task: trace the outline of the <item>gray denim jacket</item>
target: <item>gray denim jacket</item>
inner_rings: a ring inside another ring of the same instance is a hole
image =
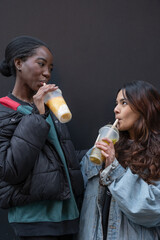
[[[105,177],[106,183],[112,195],[110,207],[108,226],[107,240],[160,240],[160,182],[156,182],[155,185],[149,185],[136,174],[132,174],[131,169],[124,169],[115,158],[113,165],[104,170],[107,172]],[[78,238],[78,240],[103,240],[102,221],[102,207],[104,196],[105,188],[99,184],[99,171],[101,167],[90,162],[89,157],[89,151],[82,160],[81,164],[83,176],[86,183],[86,189],[80,219],[80,228]]]

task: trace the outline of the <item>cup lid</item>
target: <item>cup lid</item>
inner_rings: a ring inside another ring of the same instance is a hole
[[[115,126],[114,128],[112,124],[108,124],[104,126],[99,129],[100,132],[103,128],[113,128],[113,130],[117,132],[119,135],[119,131]]]

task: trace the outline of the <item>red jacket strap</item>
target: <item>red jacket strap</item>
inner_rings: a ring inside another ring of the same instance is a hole
[[[1,104],[16,111],[18,107],[19,106],[22,104],[18,103],[7,96],[4,97],[0,98],[0,104]]]

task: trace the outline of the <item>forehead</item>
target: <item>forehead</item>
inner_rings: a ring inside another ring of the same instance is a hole
[[[40,47],[36,49],[35,48],[35,52],[33,56],[33,57],[38,58],[42,58],[50,62],[53,62],[53,56],[51,52],[50,53],[49,49],[44,46],[42,46]]]
[[[117,95],[117,100],[124,99],[125,98],[126,100],[125,90],[123,89],[124,90],[120,90]]]

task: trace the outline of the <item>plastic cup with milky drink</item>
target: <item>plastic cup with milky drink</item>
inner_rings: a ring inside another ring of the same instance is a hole
[[[62,95],[62,91],[59,89],[56,90],[52,92],[48,92],[45,96],[45,98],[44,100],[45,104],[49,107],[54,114],[59,120],[61,123],[65,123],[71,120],[72,116],[72,115]]]
[[[112,125],[108,124],[109,125],[106,125],[99,129],[99,134],[97,138],[95,143],[102,140],[102,139],[106,137],[111,140],[112,140],[113,144],[115,144],[119,139],[119,132],[117,128],[114,126],[117,124]],[[101,149],[98,148],[94,146],[91,152],[90,157],[90,161],[97,164],[102,164],[105,159],[101,152]],[[116,120],[116,124],[118,121],[119,120]]]

